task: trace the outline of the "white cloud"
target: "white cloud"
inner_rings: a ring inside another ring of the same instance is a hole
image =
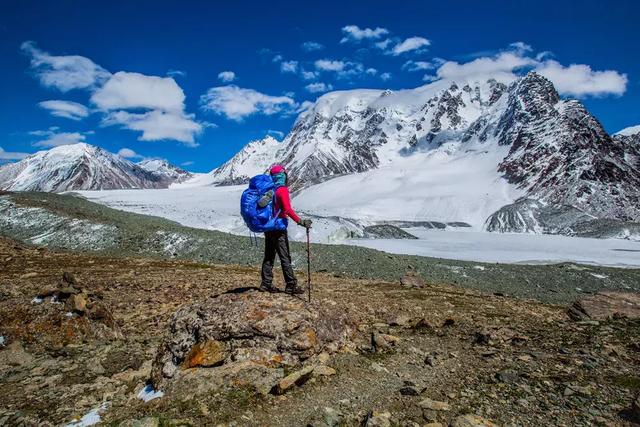
[[[312,41],[308,41],[301,44],[301,47],[304,51],[309,52],[316,51],[324,49],[324,45],[321,44],[317,42]]]
[[[432,82],[438,80],[438,77],[433,75],[425,74],[427,75],[424,75],[422,80],[428,82]]]
[[[308,92],[313,93],[327,92],[333,89],[333,87],[331,84],[327,84],[320,82],[315,82],[317,83],[312,83],[305,86],[305,88]]]
[[[434,63],[425,61],[418,61],[408,60],[402,65],[401,69],[411,72],[416,72],[418,71],[434,69],[436,66]]]
[[[303,79],[306,80],[312,80],[316,79],[319,75],[319,73],[315,71],[308,71],[302,70],[301,73]]]
[[[583,64],[572,64],[568,66],[564,66],[555,60],[548,60],[536,66],[536,71],[553,82],[554,85],[560,93],[580,97],[589,95],[596,96],[601,96],[609,94],[622,95],[626,90],[628,79],[626,74],[622,74],[614,70],[596,71],[592,70],[590,66]]]
[[[523,69],[532,69],[550,80],[561,94],[579,97],[590,96],[621,95],[625,92],[628,81],[627,75],[614,70],[595,71],[587,64],[572,64],[567,67],[552,59],[545,59],[548,55],[537,55],[533,58],[525,54],[529,49],[516,43],[520,50],[502,52],[494,56],[488,57],[481,57],[469,62],[461,64],[453,61],[448,61],[441,65],[437,72],[437,77],[441,79],[449,79],[486,78],[491,77],[512,80],[517,78],[517,71]],[[431,80],[431,76],[425,76],[425,80]]]
[[[283,60],[283,56],[280,54],[276,54],[272,59],[273,62],[279,62]]]
[[[188,146],[194,147],[198,145],[195,141],[195,135],[199,134],[203,128],[203,124],[199,123],[194,120],[194,115],[186,114],[182,112],[167,112],[159,110],[154,110],[143,113],[132,113],[121,110],[108,113],[103,120],[103,125],[107,126],[112,125],[120,125],[128,129],[142,132],[142,135],[137,139],[142,141],[175,140],[183,143]]]
[[[223,71],[218,74],[218,79],[226,83],[236,80],[236,74],[232,71]]]
[[[89,109],[83,105],[75,102],[63,100],[49,100],[40,102],[38,106],[49,111],[53,116],[71,119],[74,120],[80,120],[87,117],[89,114]]]
[[[281,72],[286,73],[296,73],[298,68],[298,61],[292,60],[290,61],[284,61],[280,63]]]
[[[378,70],[374,68],[367,68],[365,71],[365,73],[371,75],[375,75],[377,74]]]
[[[34,131],[30,132],[30,135],[42,137],[45,138],[34,142],[32,145],[38,147],[54,147],[86,142],[85,141],[86,134],[78,132],[57,132],[57,128],[53,127],[46,131]]]
[[[307,100],[306,100],[302,102],[295,111],[297,113],[301,113],[306,111],[314,107],[315,103]]]
[[[139,159],[143,158],[143,156],[138,154],[133,150],[128,148],[123,148],[118,151],[117,155],[124,158]]]
[[[387,72],[380,74],[380,76],[381,80],[386,81],[391,79],[392,78],[392,74],[388,72]]]
[[[196,162],[192,161],[184,161],[186,162],[182,162],[180,165],[184,167],[193,165]]]
[[[364,39],[377,39],[389,33],[387,29],[379,27],[374,29],[368,28],[364,28],[362,29],[356,25],[348,25],[342,28],[344,36],[339,43],[345,43],[349,41],[360,41]]]
[[[19,152],[11,152],[5,151],[1,146],[0,148],[0,161],[9,161],[20,160],[30,155],[29,153]]]
[[[510,43],[509,47],[517,52],[521,54],[524,54],[533,50],[532,46],[521,41]]]
[[[239,121],[252,114],[260,114],[271,115],[283,112],[289,112],[297,107],[295,100],[287,96],[272,96],[264,94],[253,89],[243,88],[233,85],[214,87],[209,89],[205,94],[201,96],[200,101],[203,109],[207,111],[211,111],[217,114],[223,115],[232,120]]]
[[[380,49],[382,50],[386,50],[392,42],[392,40],[387,38],[387,39],[375,43],[375,46]]]
[[[317,70],[328,72],[335,72],[337,77],[342,78],[349,78],[364,73],[364,67],[362,63],[356,62],[326,59],[316,60],[314,64]]]
[[[408,38],[394,46],[389,53],[395,56],[408,52],[413,51],[420,51],[431,44],[429,40],[425,38],[416,36]]]
[[[86,57],[76,55],[60,56],[54,56],[37,48],[34,42],[28,41],[21,44],[21,50],[30,56],[30,65],[43,86],[55,88],[63,92],[75,89],[90,89],[97,86],[109,78],[110,73]]]
[[[166,74],[171,77],[183,77],[187,75],[188,74],[184,71],[180,70],[168,70]]]
[[[121,71],[114,74],[102,87],[95,91],[90,100],[99,108],[106,111],[121,109],[155,109],[164,111],[183,112],[185,95],[173,78],[167,77],[150,76],[138,73]]]
[[[280,139],[282,139],[285,135],[285,133],[281,131],[269,129],[268,131],[267,129],[267,134],[273,135]]]
[[[468,77],[485,76],[493,76],[497,74],[512,75],[512,70],[523,67],[535,65],[536,61],[530,58],[526,57],[510,52],[503,52],[493,57],[482,57],[463,64],[453,61],[448,61],[441,65],[437,72],[438,77],[444,79],[463,79]]]
[[[322,59],[320,60],[316,60],[314,64],[315,64],[316,69],[324,71],[342,71],[345,67],[345,62],[337,60]]]

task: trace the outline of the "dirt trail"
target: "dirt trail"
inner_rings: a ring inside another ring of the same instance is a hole
[[[170,317],[177,308],[237,287],[257,285],[256,268],[131,258],[109,258],[31,248],[0,238],[0,334],[5,339],[0,351],[0,425],[61,425],[108,402],[100,417],[108,425],[151,416],[150,425],[310,425],[358,425],[370,411],[389,412],[392,425],[422,425],[434,421],[445,425],[461,414],[475,413],[502,425],[631,425],[629,408],[640,388],[640,321],[615,320],[604,322],[572,322],[566,315],[566,307],[481,293],[445,285],[429,284],[423,289],[409,289],[392,282],[340,278],[321,273],[314,275],[314,303],[335,306],[359,319],[359,331],[355,339],[356,352],[338,354],[328,363],[338,371],[335,375],[311,380],[281,396],[259,396],[243,390],[222,390],[185,401],[166,397],[145,403],[135,397],[149,375],[152,360]],[[99,339],[83,329],[81,317],[71,317],[49,300],[34,305],[33,296],[59,282],[64,271],[71,271],[89,294],[98,295],[113,315],[121,338]],[[387,353],[370,352],[370,338],[375,330],[400,338],[396,348]],[[448,411],[424,408],[426,399],[448,403]],[[421,329],[409,327],[417,319],[424,319]]]

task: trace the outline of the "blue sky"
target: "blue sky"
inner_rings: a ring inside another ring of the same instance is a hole
[[[298,111],[326,91],[364,87],[397,89],[417,87],[431,80],[489,69],[519,73],[534,68],[551,78],[564,96],[580,98],[611,133],[640,122],[640,55],[636,54],[640,39],[637,23],[640,7],[635,1],[583,1],[526,1],[445,2],[413,1],[233,2],[145,1],[47,1],[3,0],[0,6],[0,54],[3,59],[0,74],[0,161],[16,160],[28,153],[69,142],[85,141],[132,158],[159,157],[198,172],[207,172],[229,158],[249,141],[270,133],[278,138],[289,131]]]

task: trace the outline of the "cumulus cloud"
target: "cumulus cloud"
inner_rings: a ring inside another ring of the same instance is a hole
[[[402,65],[401,69],[411,72],[415,72],[419,71],[428,70],[436,68],[436,66],[433,62],[408,60]]]
[[[166,111],[181,112],[184,108],[185,94],[172,77],[150,76],[132,72],[117,72],[100,88],[93,93],[90,100],[100,109],[106,111],[120,109],[155,109]]]
[[[521,41],[520,41],[509,44],[511,45],[508,46],[513,50],[522,54],[529,52],[533,50],[532,46],[528,44]]]
[[[392,74],[388,72],[387,72],[380,74],[380,76],[381,80],[386,81],[391,79],[392,78]]]
[[[356,25],[348,25],[342,28],[344,36],[339,43],[345,43],[351,41],[357,42],[366,39],[378,39],[383,36],[390,32],[385,28],[378,27],[374,29],[368,28],[361,28]]]
[[[358,62],[336,60],[324,59],[316,60],[314,64],[318,71],[331,72],[336,73],[336,76],[340,78],[349,78],[364,73],[364,68],[363,64]]]
[[[80,120],[87,117],[89,114],[89,109],[85,106],[79,103],[63,100],[49,100],[38,103],[38,106],[49,111],[51,115],[58,117],[66,118],[74,120]]]
[[[305,80],[312,80],[316,79],[319,75],[319,73],[315,71],[310,71],[302,70],[301,73],[302,78]]]
[[[44,138],[33,142],[32,146],[41,147],[45,147],[47,148],[80,143],[85,143],[86,133],[74,132],[58,132],[57,128],[53,127],[46,131],[34,131],[30,132],[30,135]]]
[[[415,36],[406,39],[403,41],[397,44],[391,49],[389,53],[395,56],[408,52],[415,51],[421,51],[432,43],[428,39],[421,37]]]
[[[377,42],[374,45],[378,48],[382,50],[386,50],[393,42],[392,40],[387,38],[387,39]]]
[[[331,84],[327,84],[320,82],[315,82],[317,83],[312,83],[305,86],[305,88],[308,92],[313,93],[318,93],[325,92],[329,91],[333,89],[333,86]]]
[[[316,69],[324,71],[342,71],[345,67],[345,62],[337,60],[322,59],[320,60],[316,60],[314,64],[315,64]]]
[[[28,41],[21,44],[21,50],[30,57],[30,65],[35,75],[43,86],[57,89],[64,92],[74,89],[92,89],[111,77],[109,72],[86,57],[76,55],[56,56],[50,54],[36,47],[35,42]]]
[[[236,80],[236,74],[232,71],[223,71],[218,74],[218,79],[226,83]]]
[[[467,63],[448,61],[440,66],[437,71],[437,79],[449,79],[486,78],[491,77],[511,80],[516,79],[519,71],[534,70],[550,80],[561,94],[579,97],[612,95],[621,95],[625,92],[628,81],[627,75],[614,70],[597,71],[585,64],[573,64],[566,66],[553,59],[546,59],[549,55],[536,55],[532,57],[527,55],[531,48],[518,42],[510,46],[511,50],[498,53],[497,55],[477,58]],[[425,80],[431,79],[431,76],[425,76]]]
[[[128,148],[123,148],[118,151],[118,156],[125,158],[135,159],[139,159],[143,158],[143,156],[138,154],[133,150]]]
[[[184,92],[172,77],[162,77],[122,71],[112,74],[89,59],[81,56],[54,56],[37,48],[33,42],[24,42],[20,48],[31,57],[31,68],[44,86],[57,88],[62,91],[74,89],[84,89],[91,92],[91,101],[103,115],[103,124],[119,124],[129,129],[143,131],[142,140],[176,139],[188,145],[194,145],[194,137],[207,123],[196,123],[194,115],[185,113]],[[89,112],[85,106],[69,101],[53,100],[40,103],[40,107],[47,109],[54,115],[77,120],[87,116]],[[49,144],[57,144],[76,137],[75,143],[79,141],[76,135],[51,137],[52,142],[38,141],[44,145]],[[182,71],[171,70],[167,74],[171,76],[185,75]],[[150,128],[157,125],[157,129]]]
[[[613,70],[597,71],[592,70],[590,66],[583,64],[572,64],[568,66],[564,66],[555,60],[547,60],[537,66],[536,71],[547,78],[552,81],[557,90],[561,93],[578,97],[582,97],[588,95],[597,96],[601,96],[609,94],[618,95],[622,95],[626,90],[628,79],[626,75]]]
[[[523,67],[535,65],[536,61],[530,58],[526,57],[510,52],[503,52],[493,57],[485,57],[477,58],[469,62],[460,64],[454,61],[448,61],[441,65],[437,72],[438,77],[444,79],[463,79],[468,77],[483,76],[493,76],[497,74],[511,75],[513,70]]]
[[[298,104],[291,97],[285,96],[273,96],[261,93],[253,89],[243,88],[233,85],[214,87],[209,89],[200,99],[201,105],[204,110],[223,115],[232,120],[241,121],[246,117],[255,114],[271,115],[279,113],[287,113],[296,108]]]
[[[302,51],[303,50],[307,52],[318,51],[324,49],[324,45],[321,44],[317,42],[311,41],[307,41],[301,44]]]
[[[183,143],[188,146],[194,147],[198,145],[195,141],[195,135],[199,134],[203,128],[203,124],[196,122],[193,115],[180,112],[167,112],[159,110],[154,110],[141,113],[133,113],[121,110],[108,113],[103,120],[103,126],[118,125],[131,130],[143,132],[138,140],[145,141],[168,140],[175,140]]]
[[[19,152],[13,152],[5,151],[1,146],[0,148],[0,161],[10,161],[21,160],[29,155],[29,153]]]
[[[373,68],[367,68],[365,71],[366,74],[371,75],[376,75],[378,71],[377,69]]]
[[[292,60],[288,61],[282,61],[280,65],[281,72],[286,73],[296,73],[298,68],[298,61]]]

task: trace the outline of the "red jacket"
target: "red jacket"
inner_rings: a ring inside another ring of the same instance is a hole
[[[275,196],[274,207],[276,212],[280,211],[278,216],[285,219],[289,217],[297,223],[300,223],[300,218],[296,213],[291,206],[289,190],[286,186],[281,186],[275,190]]]

